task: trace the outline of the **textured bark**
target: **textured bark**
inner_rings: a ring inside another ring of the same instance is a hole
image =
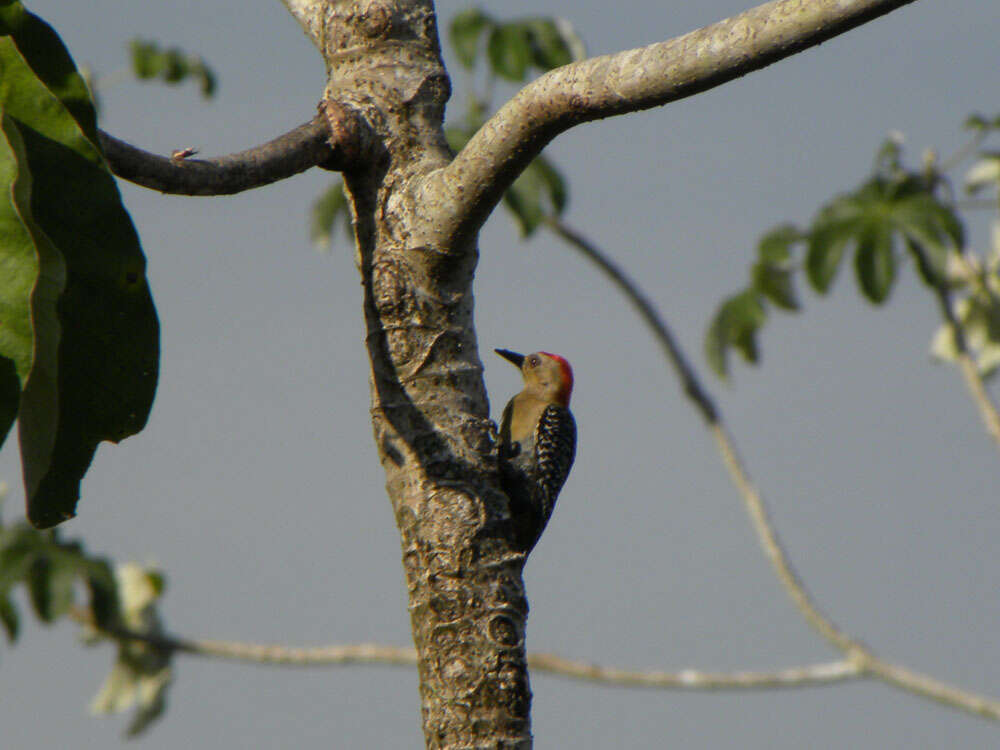
[[[778,0],[670,42],[566,66],[530,84],[478,132],[453,162],[443,135],[442,120],[450,85],[441,60],[432,0],[283,0],[322,53],[329,75],[323,108],[334,138],[350,157],[343,171],[353,210],[371,372],[372,416],[375,436],[399,530],[419,672],[425,740],[428,748],[530,748],[530,693],[525,653],[527,605],[522,577],[523,557],[515,551],[507,497],[499,489],[488,407],[473,324],[472,282],[478,256],[477,231],[508,185],[553,136],[577,123],[661,104],[709,88],[827,39],[911,0]]]
[[[507,188],[534,157],[558,134],[585,122],[655,107],[705,91],[812,47],[915,0],[773,0],[731,17],[668,41],[585,60],[553,70],[527,85],[480,128],[453,162],[427,185],[426,193],[452,208],[447,220],[437,224],[441,243],[478,231]]]
[[[355,168],[343,171],[354,215],[370,361],[374,431],[400,533],[413,633],[418,654],[424,731],[428,748],[530,748],[530,695],[524,645],[527,605],[521,573],[524,559],[509,544],[507,498],[499,489],[490,433],[489,412],[473,325],[472,281],[478,255],[474,240],[447,247],[431,241],[436,215],[426,210],[415,194],[429,173],[445,166],[452,159],[441,130],[449,85],[441,59],[432,3],[374,0],[366,2],[287,3],[320,47],[331,71],[325,99],[354,110],[371,127],[372,135]]]

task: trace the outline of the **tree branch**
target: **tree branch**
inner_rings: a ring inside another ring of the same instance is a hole
[[[720,412],[698,379],[666,324],[635,283],[592,243],[557,219],[548,219],[546,225],[599,267],[626,296],[641,315],[667,353],[684,386],[684,391],[706,419],[732,481],[738,489],[762,547],[783,587],[808,623],[841,652],[859,673],[874,677],[913,693],[982,717],[1000,720],[1000,701],[968,692],[880,659],[863,643],[842,630],[820,610],[792,566],[790,559],[769,517],[764,501],[752,483],[733,442],[723,425]]]
[[[321,113],[310,121],[267,143],[235,154],[209,159],[168,158],[144,151],[99,130],[101,144],[112,170],[117,176],[145,187],[166,193],[188,195],[227,195],[262,186],[294,175],[317,165],[335,169],[342,168],[345,150],[342,144],[330,142],[330,125]]]
[[[534,670],[568,678],[610,685],[670,689],[713,690],[793,687],[828,684],[863,676],[857,665],[845,660],[766,671],[706,672],[692,669],[674,672],[627,670],[567,659],[553,654],[535,653],[528,656],[529,666]],[[299,648],[281,645],[181,638],[167,635],[145,633],[118,627],[101,630],[94,628],[93,621],[85,608],[75,607],[70,616],[109,640],[136,640],[165,651],[250,663],[289,666],[328,666],[366,663],[399,666],[417,666],[417,654],[414,648],[368,643]]]
[[[449,166],[430,177],[425,195],[449,201],[451,220],[440,222],[441,242],[447,247],[451,237],[461,238],[477,231],[512,181],[556,135],[580,123],[658,106],[710,89],[828,40],[914,0],[775,0],[669,41],[571,64],[547,73],[525,87],[482,126]]]
[[[706,672],[690,669],[674,672],[627,670],[566,659],[553,654],[537,653],[527,655],[530,669],[558,676],[614,686],[707,691],[785,688],[828,685],[836,682],[873,676],[911,692],[989,719],[1000,720],[1000,703],[953,687],[928,677],[874,658],[853,658],[769,671]],[[138,632],[121,627],[96,629],[88,611],[82,607],[75,607],[69,611],[71,618],[111,640],[137,640],[166,651],[250,663],[301,667],[364,664],[376,664],[396,666],[416,666],[418,661],[416,649],[368,643],[304,648],[277,645],[180,638],[167,635]]]

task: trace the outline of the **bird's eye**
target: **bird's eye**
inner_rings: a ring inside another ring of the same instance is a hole
[[[529,367],[537,367],[540,363],[540,358],[536,356],[532,356],[528,358],[528,363]]]

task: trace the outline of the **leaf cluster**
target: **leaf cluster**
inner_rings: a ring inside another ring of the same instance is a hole
[[[449,40],[461,65],[468,70],[475,70],[484,46],[491,74],[515,83],[524,81],[532,68],[544,72],[583,58],[585,54],[582,42],[565,19],[531,18],[500,21],[474,7],[456,14],[449,27]]]
[[[864,298],[876,305],[885,304],[898,277],[898,268],[909,258],[923,283],[936,291],[950,284],[949,261],[965,252],[965,231],[944,177],[931,162],[919,170],[908,169],[902,164],[899,140],[891,138],[880,147],[871,176],[854,189],[834,197],[819,209],[810,224],[801,228],[786,223],[767,232],[758,242],[756,263],[751,267],[749,286],[721,303],[707,331],[705,342],[706,357],[713,370],[723,379],[728,374],[727,353],[733,348],[748,362],[755,363],[760,359],[756,335],[766,321],[770,305],[789,312],[800,309],[794,285],[796,272],[804,270],[807,282],[818,294],[828,293],[846,257],[851,259],[858,288]]]
[[[192,79],[198,83],[201,95],[207,99],[213,97],[217,86],[217,80],[214,73],[201,56],[186,53],[175,47],[164,49],[154,40],[135,39],[130,42],[129,49],[133,74],[140,80],[158,79],[169,84],[179,84]]]
[[[106,626],[116,621],[118,614],[117,584],[111,567],[105,558],[88,555],[79,541],[61,541],[57,530],[39,531],[24,523],[6,526],[0,520],[0,621],[10,643],[17,639],[20,629],[20,614],[11,596],[19,586],[24,585],[33,610],[42,623],[51,623],[66,615],[74,604],[77,584],[82,584],[89,593],[89,610],[92,620],[100,627]]]

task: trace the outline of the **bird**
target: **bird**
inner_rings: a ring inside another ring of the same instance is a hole
[[[505,349],[495,349],[496,353],[520,368],[525,387],[508,402],[502,414],[497,453],[501,485],[508,496],[514,525],[516,546],[527,555],[534,548],[551,517],[557,497],[567,478],[575,457],[577,429],[569,404],[574,382],[572,368],[566,359],[558,355],[542,351],[524,355]]]

